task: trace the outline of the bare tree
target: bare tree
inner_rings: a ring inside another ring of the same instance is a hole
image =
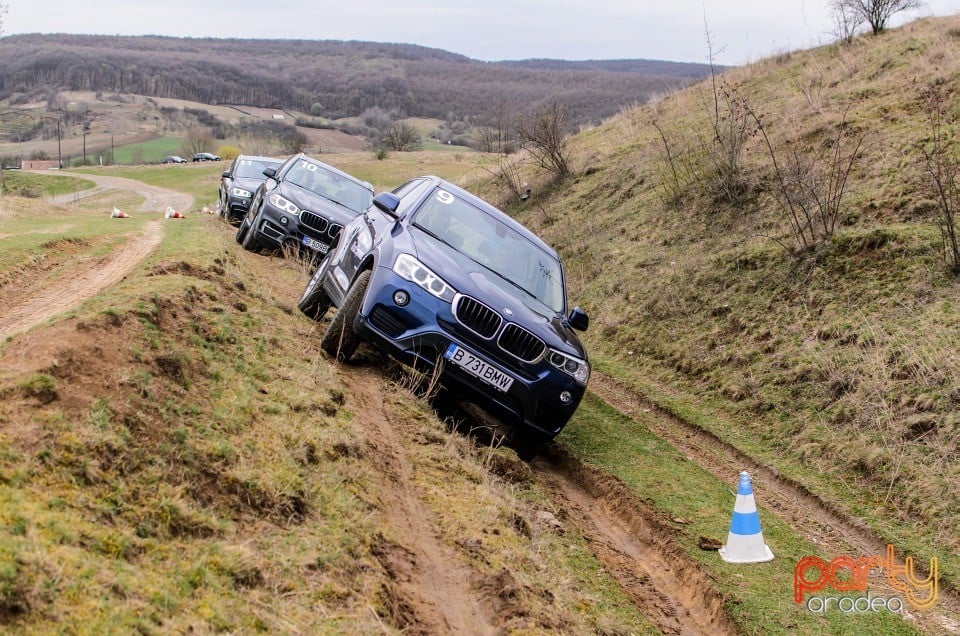
[[[521,143],[539,163],[543,168],[550,171],[558,178],[562,179],[570,175],[571,171],[569,165],[566,123],[566,110],[563,102],[556,98],[545,107],[528,115],[523,115],[517,118],[516,131]]]
[[[853,8],[849,0],[830,0],[829,7],[832,12],[834,24],[833,34],[837,37],[838,41],[845,44],[849,44],[865,20],[862,14]]]
[[[393,150],[400,151],[409,151],[421,149],[422,141],[421,136],[415,127],[408,123],[404,122],[395,122],[384,135],[382,140],[385,146]]]
[[[192,155],[201,152],[212,152],[214,145],[214,139],[212,134],[207,128],[198,127],[189,130],[183,142],[183,150],[186,155]]]
[[[0,36],[4,35],[3,34],[3,29],[5,21],[5,16],[7,13],[9,8],[8,3],[4,1],[0,1]]]
[[[897,13],[920,8],[926,4],[923,0],[831,0],[831,6],[836,13],[839,9],[851,17],[858,18],[868,23],[875,35],[884,31],[890,18]]]

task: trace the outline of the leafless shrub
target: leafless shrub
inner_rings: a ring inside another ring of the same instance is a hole
[[[830,0],[829,7],[832,13],[833,25],[833,29],[832,33],[840,43],[848,44],[853,41],[854,37],[864,21],[863,15],[852,7],[848,0]]]
[[[936,194],[937,204],[937,222],[940,230],[942,258],[952,276],[960,276],[960,239],[958,239],[958,215],[960,215],[960,184],[958,180],[960,161],[949,149],[954,136],[951,130],[944,128],[954,122],[947,117],[946,105],[949,101],[940,86],[935,86],[923,92],[923,96],[930,120],[931,140],[929,149],[921,148],[924,167]]]
[[[382,140],[385,146],[396,151],[409,151],[421,149],[422,144],[422,140],[420,135],[416,128],[410,124],[405,122],[395,122],[384,135]]]
[[[715,54],[709,29],[705,29],[705,34],[708,50],[708,58],[711,74],[709,104],[712,139],[701,139],[701,146],[711,162],[711,184],[721,200],[731,203],[741,202],[752,189],[746,178],[743,162],[743,153],[746,142],[756,133],[746,99],[740,94],[737,86],[729,83],[718,74],[714,61]]]
[[[189,130],[184,139],[182,148],[186,156],[190,156],[197,153],[204,152],[212,152],[215,145],[214,137],[209,129],[201,127],[196,127]]]
[[[825,149],[817,151],[805,148],[797,141],[788,144],[784,150],[775,150],[762,116],[748,107],[749,114],[754,120],[767,148],[773,165],[776,188],[773,193],[779,207],[789,222],[795,247],[777,241],[792,254],[797,255],[811,252],[833,236],[842,217],[851,172],[860,156],[865,136],[854,132],[846,125],[846,112]]]
[[[568,135],[566,128],[566,109],[560,98],[555,98],[547,105],[541,109],[518,117],[515,129],[521,144],[541,166],[559,179],[564,179],[571,174],[569,162]]]

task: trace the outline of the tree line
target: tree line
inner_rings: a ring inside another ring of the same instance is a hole
[[[411,116],[451,120],[484,117],[494,104],[513,103],[534,108],[558,97],[565,102],[571,126],[595,123],[619,112],[620,107],[644,102],[652,94],[668,91],[707,74],[706,65],[637,60],[602,62],[576,62],[541,60],[502,62],[479,62],[454,53],[412,45],[330,41],[244,40],[35,34],[6,37],[0,49],[0,99],[46,91],[70,90],[133,94],[190,100],[210,104],[243,104],[252,106],[293,109],[329,118],[352,117],[374,107]]]

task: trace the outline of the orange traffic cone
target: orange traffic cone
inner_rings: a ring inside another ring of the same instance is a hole
[[[165,213],[165,218],[186,218],[183,214],[169,206],[168,206]]]
[[[114,207],[111,214],[111,218],[129,218],[129,215],[115,207]]]

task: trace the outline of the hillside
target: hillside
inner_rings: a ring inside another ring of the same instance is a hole
[[[937,194],[922,153],[933,149],[932,106],[923,91],[939,90],[947,164],[960,150],[954,141],[960,79],[960,17],[919,21],[883,35],[772,58],[700,83],[576,137],[571,144],[579,176],[558,185],[527,167],[523,178],[538,185],[542,196],[517,208],[517,215],[558,247],[566,261],[573,297],[591,312],[594,324],[586,340],[599,370],[618,376],[666,410],[728,442],[860,519],[888,542],[923,559],[939,556],[942,578],[955,587],[960,581],[960,432],[959,281],[949,271],[939,224]],[[836,226],[803,244],[788,211],[804,205],[817,213],[834,201]]]
[[[573,125],[597,122],[617,112],[621,106],[635,104],[706,74],[705,65],[638,60],[607,62],[566,62],[532,61],[485,63],[440,50],[411,45],[332,41],[192,39],[147,36],[133,37],[55,34],[7,36],[0,41],[0,98],[27,99],[61,90],[130,94],[195,101],[210,104],[230,104],[292,109],[334,119],[357,116],[372,107],[402,112],[405,116],[478,121],[490,116],[500,103],[518,108],[535,106],[544,99],[559,95],[567,104]]]

